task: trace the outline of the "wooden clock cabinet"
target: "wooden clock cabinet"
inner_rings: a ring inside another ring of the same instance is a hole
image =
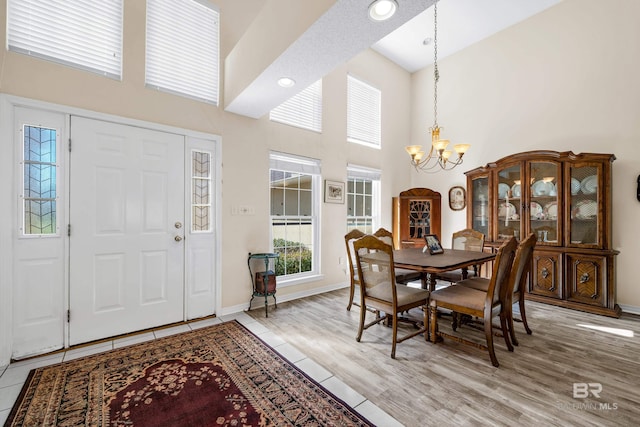
[[[468,226],[485,234],[485,246],[495,249],[504,241],[514,235],[518,239],[534,232],[538,239],[534,253],[532,270],[528,286],[528,299],[615,317],[620,316],[621,310],[615,301],[615,258],[618,252],[612,248],[612,170],[615,155],[546,151],[531,151],[508,156],[482,167],[466,172],[468,200],[467,220]]]
[[[425,188],[413,188],[408,190],[401,192],[398,197],[393,197],[392,203],[393,207],[392,217],[393,227],[394,245],[396,249],[404,247],[425,247],[425,234],[435,234],[441,239],[441,193]]]

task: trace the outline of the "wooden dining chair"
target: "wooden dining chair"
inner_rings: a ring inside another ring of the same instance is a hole
[[[522,322],[527,334],[531,335],[532,331],[529,327],[526,319],[525,304],[525,298],[527,278],[530,273],[532,264],[533,254],[537,240],[536,235],[531,232],[526,239],[521,241],[516,252],[507,286],[503,287],[503,295],[500,297],[504,300],[503,308],[506,317],[510,340],[506,339],[508,348],[512,349],[511,344],[518,346],[517,339],[515,335],[514,324],[514,320],[518,320]],[[465,286],[486,292],[489,287],[489,280],[485,278],[472,278],[458,283],[461,286]],[[519,305],[520,319],[515,319],[513,315],[513,305],[517,302]]]
[[[506,286],[510,273],[517,246],[516,238],[511,238],[498,249],[494,263],[492,275],[486,292],[465,286],[454,285],[431,292],[430,299],[431,342],[435,343],[444,337],[488,351],[493,365],[498,368],[499,364],[494,349],[492,320],[495,316],[499,316],[501,329],[504,336],[508,336],[507,320],[502,309],[502,303],[500,297],[501,286]],[[438,330],[438,308],[445,308],[457,313],[483,319],[486,345],[479,344],[455,335],[447,334]]]
[[[413,281],[421,280],[421,273],[413,270],[406,269],[400,268],[395,269],[396,278],[396,282],[402,284],[406,284]],[[385,228],[379,228],[373,235],[393,247],[393,234]]]
[[[350,278],[350,288],[349,301],[347,307],[347,311],[350,311],[352,304],[359,306],[359,304],[354,302],[355,288],[360,286],[360,282],[357,273],[356,261],[355,256],[355,252],[353,249],[353,242],[366,234],[356,228],[344,236],[346,248]]]
[[[405,286],[398,286],[395,280],[395,276],[393,253],[393,247],[374,236],[368,235],[355,241],[353,245],[356,256],[357,271],[360,282],[361,307],[370,307],[385,313],[384,317],[377,318],[365,325],[366,310],[360,310],[360,322],[356,341],[360,342],[364,330],[384,320],[390,321],[392,328],[392,341],[391,358],[395,358],[396,344],[423,333],[426,341],[428,338],[429,325],[428,308],[429,291]],[[398,324],[401,319],[399,314],[419,307],[423,310],[423,318],[422,325],[417,329],[398,338]]]
[[[475,251],[482,252],[484,249],[484,245],[485,235],[481,232],[471,229],[464,229],[453,233],[452,238],[452,249]],[[462,269],[457,269],[448,272],[444,272],[437,275],[437,279],[450,282],[451,283],[455,283],[463,279]],[[467,272],[467,277],[479,277],[480,268],[478,265],[474,265],[473,270]]]

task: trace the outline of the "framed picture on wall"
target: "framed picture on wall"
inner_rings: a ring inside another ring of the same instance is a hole
[[[465,189],[461,186],[453,186],[449,191],[449,205],[451,210],[458,211],[464,209],[466,206],[466,193]]]
[[[345,183],[338,181],[325,180],[325,184],[324,199],[325,203],[332,203],[343,204],[345,201]]]

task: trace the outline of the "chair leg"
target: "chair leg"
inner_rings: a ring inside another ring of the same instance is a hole
[[[437,306],[434,302],[429,306],[430,320],[430,338],[432,343],[436,343],[437,341],[438,332],[437,319]]]
[[[397,313],[393,313],[392,325],[393,331],[392,344],[391,359],[395,359],[396,348],[397,340],[397,329],[398,317]]]
[[[522,321],[523,325],[525,328],[527,334],[530,335],[532,334],[532,330],[529,327],[526,319],[525,308],[525,301],[524,296],[521,296],[519,300],[519,308]]]
[[[513,333],[513,331],[509,329],[509,315],[506,311],[500,312],[500,321],[502,333],[503,337],[504,337],[505,343],[509,351],[513,352],[514,350],[510,337]]]
[[[516,337],[514,325],[513,310],[513,306],[510,306],[507,311],[507,326],[509,330],[511,341],[514,346],[518,346],[520,344],[519,343]]]
[[[456,311],[452,312],[452,330],[455,331],[456,331],[458,326],[459,326],[459,315]]]
[[[429,309],[428,305],[425,305],[421,307],[423,311],[424,333],[425,341],[429,341],[429,333],[430,329],[429,318]]]
[[[499,367],[499,363],[495,354],[493,342],[493,335],[491,317],[485,318],[484,325],[485,334],[486,336],[487,346],[492,364],[495,367]]]
[[[361,307],[360,314],[360,321],[358,333],[356,339],[357,342],[360,342],[364,327],[366,312],[367,312],[366,308],[363,303]],[[378,318],[378,316],[375,317]]]
[[[347,311],[350,311],[353,301],[354,296],[355,286],[353,282],[351,282],[350,287],[350,291],[349,302],[347,307]]]

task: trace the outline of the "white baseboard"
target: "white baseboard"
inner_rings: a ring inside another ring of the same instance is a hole
[[[640,315],[640,307],[627,305],[619,304],[620,307],[624,313],[634,314],[636,315]]]
[[[279,296],[281,295],[276,294],[277,302],[286,302],[335,290],[344,288],[349,286],[349,284],[344,282],[326,286]],[[243,304],[222,308],[220,313],[217,313],[217,316],[223,316],[245,311],[248,309],[248,302]],[[264,307],[264,299],[261,297],[256,297],[253,301],[251,309],[256,309],[260,307]],[[268,297],[268,302],[269,306],[272,306],[274,301],[272,297]]]

